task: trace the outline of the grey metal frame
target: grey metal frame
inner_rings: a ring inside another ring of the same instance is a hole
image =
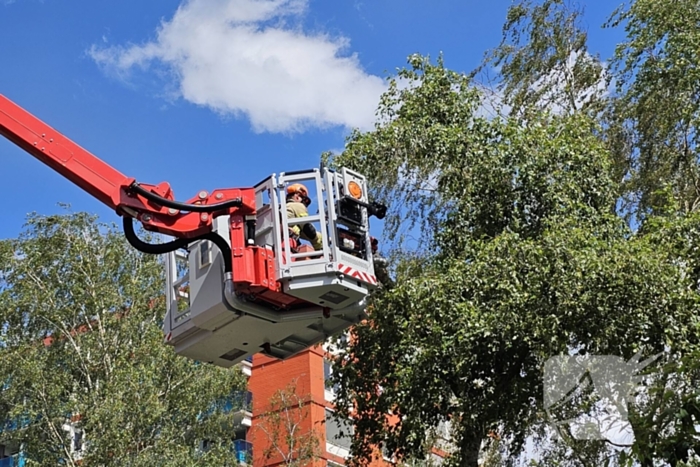
[[[373,276],[374,272],[371,254],[367,254],[366,261],[341,251],[338,244],[336,203],[340,198],[338,184],[354,180],[362,186],[363,199],[366,203],[366,180],[361,174],[344,169],[336,173],[324,168],[302,172],[273,174],[255,186],[257,214],[255,244],[274,250],[276,279],[282,284],[284,292],[310,302],[308,307],[292,310],[276,310],[248,301],[234,293],[232,274],[223,274],[223,255],[214,245],[210,245],[211,261],[201,265],[199,259],[201,241],[191,243],[187,257],[188,271],[178,275],[178,262],[186,258],[179,252],[167,254],[165,261],[167,313],[164,322],[166,343],[175,347],[176,353],[190,358],[228,367],[264,349],[270,355],[285,358],[340,332],[364,318],[366,299],[377,284],[344,275],[339,269],[341,263]],[[318,212],[300,219],[286,219],[286,186],[291,183],[305,183],[309,186],[314,183]],[[313,221],[321,226],[324,246],[317,252],[293,254],[289,248],[289,226]],[[229,241],[228,215],[215,218],[213,230]],[[190,292],[187,297],[189,309],[181,312],[177,306],[183,284],[189,284]],[[369,223],[365,212],[360,232],[369,247]]]

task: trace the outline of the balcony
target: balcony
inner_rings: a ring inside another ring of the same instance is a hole
[[[23,455],[18,454],[13,456],[7,457],[0,459],[0,467],[24,467],[25,463],[25,459]]]
[[[212,408],[207,413],[210,414],[215,411],[233,414],[233,421],[235,425],[241,425],[250,427],[252,424],[252,393],[249,391],[238,391],[233,393],[229,396],[220,400],[213,404]]]
[[[252,449],[252,443],[245,440],[235,440],[233,443],[233,448],[235,451],[237,459],[241,464],[252,464],[252,458],[253,454]]]
[[[250,356],[245,359],[239,363],[239,366],[241,370],[246,376],[250,377],[252,374],[252,356]]]
[[[248,391],[237,391],[224,399],[217,405],[218,409],[226,413],[233,411],[252,411],[252,392]]]
[[[30,418],[26,416],[22,416],[14,419],[7,419],[3,422],[0,422],[0,433],[7,432],[11,432],[23,428],[27,427],[30,423]]]

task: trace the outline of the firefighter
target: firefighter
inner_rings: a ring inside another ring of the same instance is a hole
[[[287,215],[289,219],[309,216],[307,209],[311,202],[306,188],[303,184],[297,183],[287,187],[286,205]],[[323,246],[321,233],[316,230],[313,224],[307,223],[300,225],[298,224],[290,227],[290,235],[297,243],[299,238],[309,241],[315,250],[321,250]]]
[[[388,272],[388,261],[378,252],[378,241],[375,237],[371,237],[371,244],[375,274],[382,288],[391,289],[395,285]]]

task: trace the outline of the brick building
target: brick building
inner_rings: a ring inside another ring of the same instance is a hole
[[[327,387],[326,381],[330,373],[330,364],[323,346],[318,346],[283,361],[270,358],[260,354],[254,355],[248,387],[253,395],[252,424],[247,440],[251,443],[253,467],[264,467],[282,465],[285,461],[279,454],[268,458],[265,454],[270,446],[270,437],[260,427],[260,423],[265,423],[264,414],[271,409],[269,402],[278,390],[283,390],[291,385],[298,396],[298,402],[293,409],[297,412],[294,416],[301,433],[314,432],[318,443],[319,458],[309,463],[309,467],[343,466],[349,454],[350,440],[347,435],[348,427],[342,427],[332,417],[334,409],[334,395],[332,389]],[[377,459],[371,467],[381,467],[391,465],[387,460]],[[298,413],[302,406],[303,414]]]
[[[339,467],[344,465],[349,455],[350,439],[347,435],[349,426],[342,427],[332,416],[335,406],[333,389],[325,384],[331,372],[331,364],[328,358],[329,345],[320,345],[285,360],[277,360],[258,354],[253,357],[248,384],[248,388],[253,397],[251,426],[248,430],[246,439],[250,446],[250,456],[252,467],[275,467],[285,465],[280,456],[266,458],[265,453],[270,446],[269,438],[258,426],[264,422],[264,414],[270,410],[269,402],[276,392],[292,384],[305,410],[304,415],[296,417],[302,432],[314,431],[319,442],[319,456],[315,461],[308,463],[308,467]],[[449,427],[441,425],[439,436],[428,461],[419,464],[436,466],[441,464],[449,448]],[[387,467],[396,465],[378,451],[370,467]]]

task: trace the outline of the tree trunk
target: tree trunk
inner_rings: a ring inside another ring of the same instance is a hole
[[[465,434],[462,439],[460,445],[460,460],[461,458],[460,467],[478,467],[479,463],[479,457],[482,439],[481,436],[474,434]]]

